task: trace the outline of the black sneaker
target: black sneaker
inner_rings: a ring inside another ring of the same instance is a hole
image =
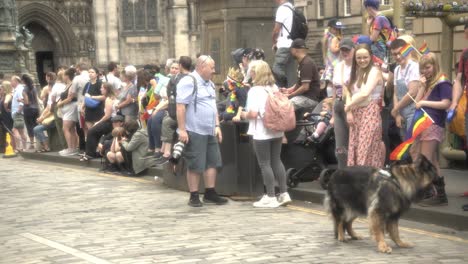
[[[200,200],[198,196],[196,197],[191,197],[189,200],[188,205],[192,207],[202,207],[203,205]]]
[[[435,196],[425,199],[417,204],[423,207],[438,206],[444,206],[448,205],[448,200],[446,195],[433,195]]]
[[[228,201],[227,199],[220,196],[215,192],[212,193],[204,195],[203,200],[204,203],[209,204],[223,205],[227,203]]]
[[[168,157],[162,156],[162,157],[156,160],[154,164],[155,166],[159,166],[164,164],[168,162],[169,162],[170,158]]]

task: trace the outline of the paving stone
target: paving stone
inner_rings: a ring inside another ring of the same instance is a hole
[[[370,239],[367,224],[360,222],[354,224],[356,231],[365,236],[364,240],[341,243],[334,240],[332,225],[328,217],[286,208],[258,210],[252,207],[251,202],[230,201],[227,206],[206,206],[196,209],[187,206],[187,193],[172,190],[151,181],[133,181],[127,178],[107,177],[92,170],[82,170],[44,163],[30,162],[18,158],[7,161],[0,160],[0,264],[21,263],[41,264],[46,263],[91,263],[84,259],[59,250],[50,246],[25,238],[21,234],[28,233],[73,249],[84,254],[116,264],[173,263],[256,263],[412,263],[468,263],[466,252],[468,241],[458,241],[405,231],[401,231],[402,238],[416,245],[411,249],[396,248],[387,236],[386,240],[393,249],[393,253],[389,255],[377,253],[375,242]],[[15,175],[7,171],[16,171]]]

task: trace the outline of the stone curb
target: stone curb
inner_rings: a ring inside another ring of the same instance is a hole
[[[437,225],[452,228],[457,230],[466,231],[468,230],[468,213],[464,212],[460,210],[460,213],[443,212],[426,209],[423,207],[415,206],[413,205],[410,210],[403,215],[402,219],[424,223]],[[323,200],[325,195],[325,190],[307,189],[307,190],[298,188],[298,189],[289,188],[289,192],[292,198],[292,199],[306,201],[318,204],[323,204]]]

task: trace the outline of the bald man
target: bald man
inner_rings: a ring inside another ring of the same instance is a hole
[[[181,79],[177,85],[177,116],[179,140],[185,144],[185,148],[184,157],[187,163],[187,180],[190,193],[190,197],[188,205],[194,207],[200,207],[203,205],[199,198],[199,183],[202,173],[204,177],[205,189],[203,200],[204,204],[214,204],[221,205],[227,203],[227,199],[220,197],[215,190],[215,186],[217,171],[222,165],[221,157],[218,143],[222,141],[222,136],[219,124],[218,114],[216,104],[216,99],[215,86],[211,80],[215,70],[215,62],[210,56],[202,55],[196,60],[196,68],[194,72]]]

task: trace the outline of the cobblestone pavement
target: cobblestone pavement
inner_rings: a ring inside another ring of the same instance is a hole
[[[340,243],[333,239],[331,221],[322,212],[320,206],[315,209],[292,206],[276,209],[254,209],[249,202],[230,201],[227,206],[205,206],[201,208],[191,208],[187,206],[187,193],[172,190],[159,183],[142,179],[106,176],[93,170],[63,167],[53,164],[26,161],[19,159],[0,160],[0,263],[193,263],[438,263],[468,263],[468,240],[462,238],[404,227],[401,233],[403,238],[415,244],[415,249],[401,249],[394,247],[391,255],[377,253],[375,243],[371,241],[364,220],[355,224],[356,230],[365,236],[364,240]]]

